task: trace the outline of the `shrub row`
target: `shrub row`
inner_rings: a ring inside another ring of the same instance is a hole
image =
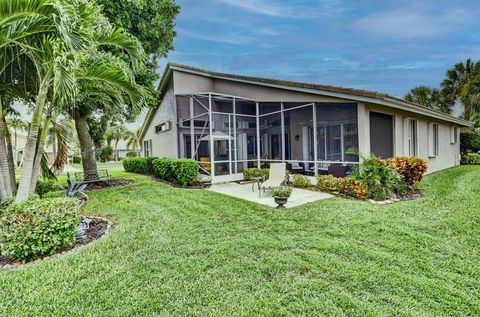
[[[137,157],[133,158],[127,158],[123,160],[123,164],[125,171],[135,173],[154,175],[163,180],[170,182],[179,184],[183,186],[188,186],[197,182],[199,175],[199,167],[196,161],[189,159],[152,158]]]
[[[344,195],[355,198],[360,199],[367,199],[369,196],[369,188],[367,180],[358,179],[352,176],[348,176],[344,178],[337,178],[331,175],[318,175],[317,178],[317,183],[316,187],[320,190],[326,192],[337,192]]]
[[[170,182],[179,184],[183,186],[188,186],[193,184],[198,181],[199,173],[199,167],[198,162],[190,159],[180,159],[160,158],[153,161],[153,166],[154,174],[161,179]]]
[[[461,164],[464,165],[480,165],[480,154],[474,153],[465,153],[467,154],[463,154],[462,157]]]
[[[133,158],[128,158],[123,160],[122,163],[125,170],[125,171],[134,173],[147,174],[152,174],[154,171],[153,166],[153,162],[156,158],[148,157],[137,157]]]
[[[243,173],[245,181],[246,180],[252,180],[253,177],[261,177],[265,179],[268,179],[269,177],[269,169],[251,168],[246,168]]]
[[[2,254],[14,260],[24,261],[33,260],[41,256],[50,255],[59,251],[63,248],[74,243],[76,230],[79,222],[79,207],[77,199],[62,197],[63,198],[39,199],[35,199],[20,203],[12,203],[3,212],[0,219],[0,250]]]

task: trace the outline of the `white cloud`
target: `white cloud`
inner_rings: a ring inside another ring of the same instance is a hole
[[[295,1],[288,1],[288,4],[270,0],[217,0],[217,1],[246,10],[253,13],[275,17],[288,18],[312,18],[325,17],[340,11],[341,6],[337,4],[338,0],[326,0],[318,1],[318,6],[313,6],[302,1],[297,0]]]
[[[460,9],[450,10],[443,13],[422,11],[420,8],[412,7],[399,9],[383,12],[379,12],[368,15],[361,18],[354,23],[354,27],[362,31],[378,36],[400,39],[409,39],[420,38],[439,37],[447,33],[453,32],[471,15],[468,11]]]
[[[182,36],[188,37],[196,39],[214,42],[230,44],[246,44],[252,42],[253,38],[239,34],[233,33],[224,33],[216,35],[202,34],[203,33],[194,32],[182,29],[176,31]]]

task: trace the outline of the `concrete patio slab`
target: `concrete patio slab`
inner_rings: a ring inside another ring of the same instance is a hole
[[[272,207],[276,207],[277,205],[272,196],[272,190],[266,190],[266,192],[261,191],[261,197],[259,197],[259,191],[256,185],[254,187],[254,191],[252,191],[252,184],[225,183],[223,184],[216,184],[207,189],[210,191],[227,195],[265,205]],[[285,206],[286,208],[290,208],[302,205],[308,203],[330,198],[334,197],[333,195],[304,189],[293,188],[292,194]]]

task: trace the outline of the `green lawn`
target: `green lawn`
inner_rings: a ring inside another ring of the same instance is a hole
[[[285,211],[280,211],[206,191],[175,189],[140,176],[117,172],[115,176],[132,177],[136,183],[124,188],[90,193],[91,198],[84,213],[106,216],[116,223],[108,237],[65,257],[11,271],[0,273],[0,316],[246,316],[318,315],[341,316],[480,316],[480,167],[461,167],[430,175],[425,182],[426,196],[419,200],[384,206],[337,198],[310,204]]]

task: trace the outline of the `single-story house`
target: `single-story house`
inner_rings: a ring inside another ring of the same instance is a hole
[[[158,107],[150,110],[142,127],[143,156],[182,158],[192,158],[199,161],[203,173],[211,175],[214,182],[220,182],[241,179],[243,170],[249,167],[267,166],[271,162],[287,162],[290,170],[313,175],[326,173],[331,166],[346,166],[354,164],[371,153],[384,158],[395,156],[415,156],[427,159],[430,173],[460,164],[459,129],[471,126],[469,122],[432,109],[378,92],[306,83],[220,73],[178,64],[169,63],[159,86],[161,98]]]

